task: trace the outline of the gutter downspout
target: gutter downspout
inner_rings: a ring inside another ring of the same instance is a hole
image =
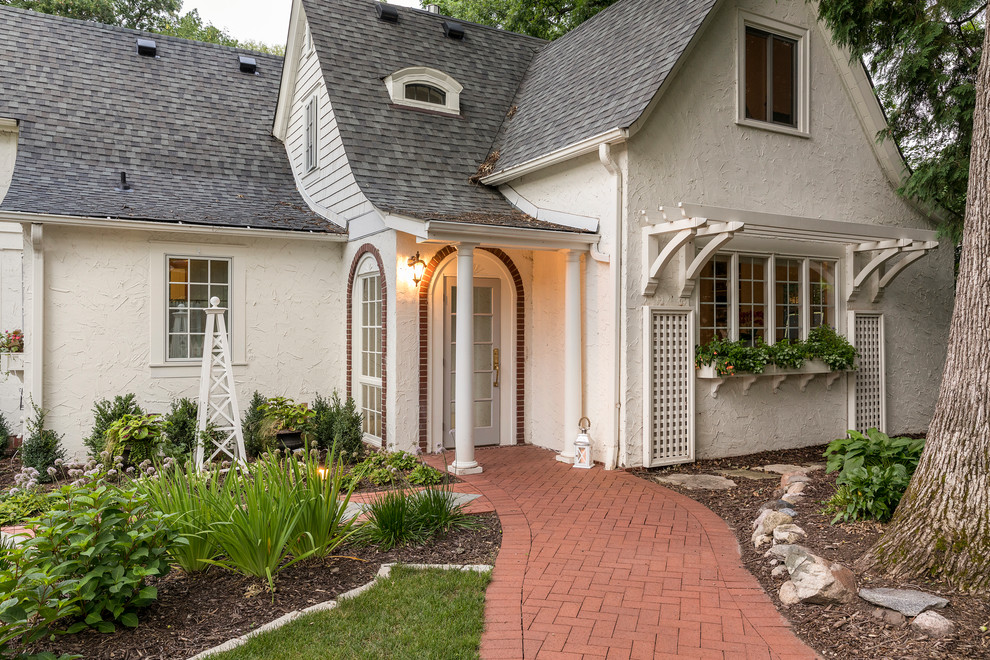
[[[614,332],[613,347],[613,362],[614,366],[613,381],[613,439],[607,448],[604,464],[605,469],[610,470],[616,469],[621,445],[620,438],[622,401],[621,396],[621,349],[622,343],[621,294],[622,243],[623,187],[622,172],[613,156],[610,143],[599,144],[599,159],[602,165],[614,180],[615,215],[614,244],[610,261],[610,270],[613,283]],[[591,255],[597,260],[604,261],[597,256],[602,254],[595,245]]]
[[[32,269],[31,274],[32,284],[31,307],[32,311],[30,334],[26,337],[30,347],[31,373],[31,383],[30,394],[33,404],[39,408],[43,408],[43,390],[44,310],[45,287],[43,229],[43,224],[31,223],[30,228],[30,234],[32,249]],[[25,410],[25,419],[30,415],[31,411]]]

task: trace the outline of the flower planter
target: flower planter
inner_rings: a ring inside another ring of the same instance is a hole
[[[698,368],[696,372],[696,378],[711,381],[711,393],[713,398],[717,398],[719,390],[724,383],[731,380],[743,382],[743,394],[746,395],[753,384],[759,379],[766,378],[771,380],[773,394],[777,392],[782,383],[788,379],[797,380],[801,391],[805,391],[809,381],[822,374],[825,378],[827,390],[830,390],[834,382],[845,371],[833,371],[824,363],[819,360],[808,360],[800,368],[787,368],[768,365],[761,374],[747,373],[740,373],[729,375],[719,375],[713,366],[705,365]]]
[[[22,375],[24,370],[24,356],[23,352],[11,353],[0,353],[0,370],[6,374],[13,373]]]

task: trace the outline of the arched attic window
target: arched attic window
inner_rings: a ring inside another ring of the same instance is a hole
[[[448,75],[440,71],[426,67],[409,67],[396,72],[386,77],[384,81],[392,102],[396,105],[460,115],[459,96],[463,88],[458,82]]]

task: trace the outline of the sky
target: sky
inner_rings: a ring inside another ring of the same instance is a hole
[[[279,44],[284,45],[287,34],[291,0],[184,0],[182,8],[183,13],[197,8],[204,21],[226,30],[230,35],[239,40],[249,40],[260,41],[270,45]],[[420,0],[388,0],[393,4],[407,6],[420,7]]]

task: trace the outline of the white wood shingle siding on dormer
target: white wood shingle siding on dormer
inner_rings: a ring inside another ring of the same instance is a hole
[[[343,148],[336,121],[315,50],[301,48],[296,51],[299,55],[298,67],[292,105],[285,142],[294,170],[306,193],[317,203],[333,211],[348,220],[369,211],[371,206],[355,181]],[[317,97],[318,157],[315,169],[308,169],[306,159],[307,109],[311,99]]]

